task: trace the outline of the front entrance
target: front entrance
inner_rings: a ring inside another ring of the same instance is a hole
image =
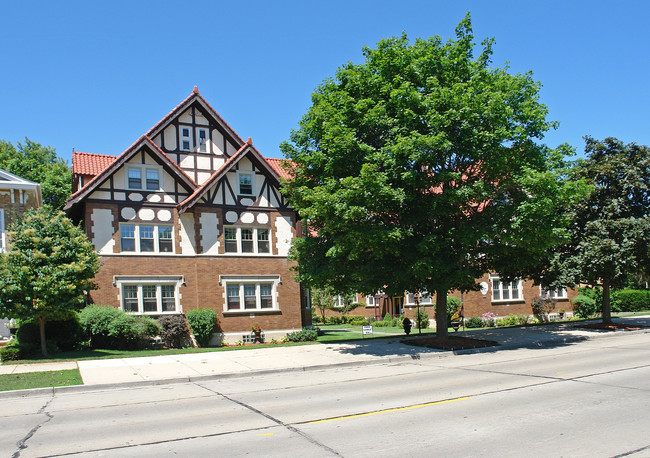
[[[393,307],[392,313],[392,317],[398,317],[402,314],[404,302],[404,298],[402,297],[393,297],[391,302]]]

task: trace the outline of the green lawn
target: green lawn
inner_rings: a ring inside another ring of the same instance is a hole
[[[6,391],[50,387],[55,387],[75,385],[84,385],[78,369],[72,369],[70,370],[64,370],[10,374],[6,374],[0,375],[0,391]]]

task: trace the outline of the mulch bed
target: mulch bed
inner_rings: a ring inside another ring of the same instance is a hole
[[[420,337],[405,339],[402,341],[409,345],[452,351],[487,347],[494,346],[499,346],[498,342],[493,341],[476,339],[456,336],[441,337],[435,336],[428,336],[426,337]]]
[[[640,325],[636,324],[616,323],[606,324],[602,322],[598,322],[596,323],[592,323],[574,326],[577,328],[592,330],[614,331],[619,330],[627,330],[625,331],[638,330],[648,328],[650,328],[650,326]]]

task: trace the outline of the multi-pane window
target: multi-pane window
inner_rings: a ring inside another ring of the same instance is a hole
[[[160,188],[159,173],[158,169],[146,169],[146,190],[157,190]]]
[[[266,253],[270,253],[269,234],[269,229],[263,228],[237,227],[224,227],[224,249],[225,253],[256,253],[261,254]]]
[[[160,169],[150,166],[138,165],[128,167],[127,174],[127,188],[140,190],[145,189],[151,191],[158,191],[160,188]],[[143,178],[144,180],[144,188],[143,185]]]
[[[199,151],[202,152],[207,152],[207,130],[205,129],[198,129],[199,145]]]
[[[190,151],[191,147],[191,129],[188,127],[181,127],[180,131],[181,150],[186,151]]]
[[[541,290],[541,296],[546,296],[555,299],[567,299],[568,297],[566,288],[552,289],[542,287]]]
[[[366,298],[366,306],[372,307],[376,306],[376,300],[375,296],[369,295],[367,295]]]
[[[514,301],[522,300],[523,296],[521,290],[521,281],[517,280],[510,282],[501,281],[498,277],[492,277],[492,301],[509,301],[516,300]]]
[[[432,303],[432,299],[430,293],[429,294],[426,290],[420,292],[419,301],[419,303],[423,305],[430,304]],[[415,298],[416,298],[414,293],[407,293],[405,297],[405,304],[410,305],[414,305],[415,303]]]
[[[142,179],[141,174],[142,172],[140,168],[128,168],[128,189],[142,189]]]
[[[237,228],[231,227],[224,228],[225,250],[226,253],[237,253],[238,249],[237,232],[238,232]]]
[[[253,185],[252,183],[253,175],[248,173],[239,173],[239,194],[248,195],[253,195]]]
[[[228,282],[226,286],[227,302],[226,301],[227,310],[231,311],[246,310],[254,310],[275,309],[273,299],[275,287],[273,282]]]
[[[162,253],[173,253],[172,226],[167,226],[128,224],[120,224],[120,247],[122,252]]]
[[[173,313],[178,312],[177,301],[177,283],[143,283],[129,282],[127,283],[121,283],[121,296],[122,308],[125,312],[150,314]]]

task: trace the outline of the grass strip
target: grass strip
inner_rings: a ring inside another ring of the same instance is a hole
[[[71,369],[69,370],[63,370],[36,372],[32,372],[0,375],[0,391],[6,391],[28,389],[37,388],[66,386],[77,385],[84,385],[78,369]]]

